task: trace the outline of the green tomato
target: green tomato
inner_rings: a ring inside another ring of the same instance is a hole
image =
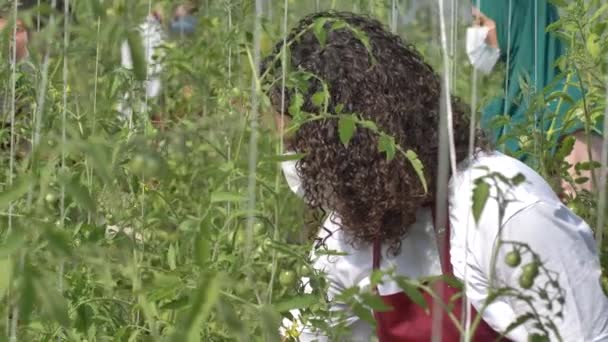
[[[45,195],[45,201],[50,204],[54,204],[57,200],[57,197],[54,192],[50,192]]]
[[[272,248],[273,243],[271,239],[270,238],[266,238],[263,242],[263,247],[265,251],[272,251],[273,247]]]
[[[235,290],[236,295],[240,297],[245,297],[248,293],[250,288],[248,286],[246,281],[241,281],[237,283],[234,290]]]
[[[264,224],[260,222],[256,222],[253,227],[254,232],[255,236],[260,236],[265,234],[266,233],[266,229]]]
[[[296,273],[293,271],[285,270],[280,273],[279,278],[279,283],[284,287],[291,287],[295,285],[296,279]]]
[[[265,270],[268,275],[270,275],[272,273],[272,269],[273,265],[272,262],[270,262],[265,266]]]
[[[259,244],[258,244],[256,248],[255,247],[254,257],[257,258],[261,258],[265,255],[263,245]]]
[[[246,241],[246,235],[244,230],[242,229],[240,229],[236,231],[234,235],[234,240],[236,245],[244,245]]]
[[[299,270],[299,274],[304,277],[309,277],[311,275],[311,271],[309,266],[307,265],[302,265]]]
[[[526,275],[527,275],[534,280],[537,276],[539,272],[539,266],[537,262],[530,262],[523,267],[523,274]]]
[[[513,267],[518,267],[521,262],[521,257],[519,251],[515,250],[513,250],[507,254],[505,258],[505,262],[508,266]]]
[[[519,284],[521,288],[525,289],[529,289],[533,286],[534,282],[534,276],[533,278],[530,274],[524,273],[520,276],[519,280]]]
[[[145,159],[145,169],[148,175],[154,175],[158,174],[160,170],[161,164],[158,158],[154,156],[150,156],[146,158]]]
[[[146,159],[143,155],[139,154],[138,154],[131,159],[130,167],[131,171],[135,174],[139,174],[143,173],[146,167]]]
[[[581,217],[584,215],[585,209],[583,205],[580,201],[573,200],[568,203],[568,208],[577,216]]]

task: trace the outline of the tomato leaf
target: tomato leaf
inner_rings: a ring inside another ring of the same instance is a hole
[[[313,96],[311,98],[312,103],[316,106],[318,107],[322,107],[324,105],[327,95],[325,91],[320,91],[313,94]]]
[[[245,197],[239,194],[228,192],[213,192],[211,195],[211,203],[226,202],[240,202],[245,200]]]
[[[399,286],[410,299],[416,304],[422,308],[428,313],[428,306],[420,290],[413,284],[408,280],[404,278],[400,277],[396,277],[395,280]]]
[[[422,163],[415,152],[411,150],[407,150],[405,154],[407,158],[410,162],[419,178],[423,186],[425,193],[428,191],[428,188],[425,176],[424,175],[424,167]]]
[[[31,175],[27,174],[20,177],[7,189],[3,189],[0,193],[0,208],[4,208],[8,206],[12,202],[17,200],[24,195],[25,195],[30,188],[31,180],[32,180]]]
[[[313,31],[322,49],[325,48],[327,37],[327,33],[324,26],[328,20],[328,18],[324,18],[322,17],[317,19],[313,25]]]
[[[394,159],[396,153],[396,149],[394,141],[394,138],[384,134],[380,136],[378,143],[378,148],[380,152],[385,152],[388,161]]]
[[[339,137],[341,141],[346,147],[354,135],[356,128],[356,124],[352,117],[348,116],[341,116],[338,123]]]
[[[384,302],[380,296],[374,294],[368,293],[362,293],[358,295],[361,299],[363,304],[364,304],[370,308],[375,311],[382,312],[384,312],[392,310],[393,308],[389,306]]]
[[[306,295],[301,295],[289,298],[280,302],[273,304],[275,310],[279,312],[286,312],[295,309],[305,309],[318,302],[318,297],[314,295],[310,294],[304,294]]]
[[[4,258],[0,260],[0,270],[3,270],[0,273],[0,300],[2,300],[7,291],[9,286],[12,273],[12,263],[10,258]]]
[[[301,118],[302,114],[301,110],[304,103],[304,99],[302,95],[298,92],[296,92],[292,100],[288,109],[288,113],[295,119],[298,120]]]
[[[480,217],[489,197],[490,191],[490,185],[482,180],[477,182],[475,187],[473,191],[473,195],[472,199],[473,201],[472,210],[473,216],[477,224],[479,221]]]
[[[127,39],[129,50],[131,57],[132,66],[135,77],[137,81],[142,81],[146,80],[147,76],[147,65],[146,60],[144,54],[144,48],[141,39],[141,37],[138,31],[131,31],[127,33]]]

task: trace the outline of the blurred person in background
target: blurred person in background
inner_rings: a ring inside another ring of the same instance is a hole
[[[0,53],[2,66],[3,80],[0,92],[0,112],[2,123],[0,146],[4,149],[10,149],[10,135],[12,104],[11,84],[12,62],[15,57],[17,78],[15,86],[16,90],[15,99],[15,122],[17,126],[25,120],[31,120],[33,91],[28,90],[33,83],[30,79],[36,74],[35,68],[29,61],[30,52],[28,47],[33,34],[36,29],[41,28],[48,22],[49,13],[41,13],[36,10],[39,0],[18,1],[17,8],[16,28],[13,24],[13,18],[14,4],[10,3],[0,7],[0,41],[8,44],[2,44],[2,49]],[[16,150],[17,156],[22,156],[28,152],[30,148],[29,136],[23,136],[18,129],[15,138],[17,142]],[[63,12],[63,1],[56,0],[54,11],[58,14]],[[40,1],[41,5],[51,5],[51,0]]]
[[[198,6],[192,1],[188,1],[174,6],[172,10],[169,22],[165,26],[165,17],[162,4],[157,4],[152,11],[145,19],[143,23],[138,27],[144,51],[144,55],[147,65],[147,79],[144,83],[145,95],[150,102],[157,102],[160,97],[162,89],[162,79],[163,63],[162,46],[167,41],[166,26],[170,37],[184,37],[193,35],[196,29],[198,21],[195,15],[198,10]],[[130,47],[127,41],[124,41],[121,46],[121,62],[123,67],[127,69],[133,69],[133,62]],[[129,94],[125,94],[123,102],[120,103],[118,109],[123,119],[132,121],[133,109],[129,103],[130,99]],[[161,113],[155,113],[151,115],[152,122],[158,129],[164,129],[165,123]]]
[[[559,19],[557,8],[546,0],[472,0],[473,8],[474,25],[467,30],[467,53],[474,68],[485,74],[492,72],[498,62],[506,63],[506,74],[504,84],[504,95],[494,99],[482,109],[481,125],[494,143],[504,144],[505,152],[529,163],[529,156],[522,152],[522,146],[526,144],[537,144],[527,127],[534,125],[541,129],[544,136],[550,135],[549,146],[535,146],[538,154],[553,153],[557,144],[568,136],[573,135],[575,139],[573,150],[565,159],[570,165],[569,173],[572,178],[587,177],[588,181],[575,188],[562,177],[561,186],[566,194],[574,195],[577,189],[591,191],[594,187],[590,171],[583,171],[578,175],[574,165],[592,160],[600,162],[602,140],[601,137],[603,122],[589,122],[591,136],[585,133],[585,120],[582,112],[571,114],[573,106],[566,101],[556,99],[546,103],[544,109],[532,108],[535,113],[530,113],[530,106],[535,94],[526,94],[527,89],[522,89],[521,79],[529,80],[528,88],[540,91],[565,92],[575,103],[583,98],[576,76],[568,79],[563,76],[556,65],[559,58],[565,55],[567,49],[554,33],[545,31],[547,27]],[[509,124],[496,124],[504,115],[510,117]],[[599,170],[595,170],[595,177],[599,182]],[[591,157],[588,152],[589,147],[591,151]]]

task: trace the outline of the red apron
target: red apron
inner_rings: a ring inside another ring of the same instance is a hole
[[[375,311],[374,316],[376,321],[377,333],[380,342],[400,342],[404,341],[415,342],[426,342],[431,341],[432,336],[433,298],[427,293],[422,292],[429,310],[428,314],[418,305],[412,301],[402,291],[391,295],[381,296],[385,304],[394,310],[382,312]],[[441,308],[443,314],[442,321],[442,342],[458,342],[462,340],[457,328],[445,313]],[[480,342],[495,341],[501,336],[482,320],[471,341]],[[449,260],[449,222],[445,234],[444,244],[445,250],[440,254],[443,273],[452,276],[452,269]],[[450,303],[450,298],[460,291],[439,280],[437,285],[443,287],[443,303]],[[373,269],[377,270],[380,266],[381,251],[379,242],[373,244]],[[452,312],[460,323],[463,304],[462,297],[458,297],[454,302]],[[477,314],[474,308],[472,308],[472,320]],[[503,340],[509,341],[504,337]]]

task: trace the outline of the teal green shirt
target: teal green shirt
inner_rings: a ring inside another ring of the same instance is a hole
[[[522,135],[531,138],[531,129],[535,127],[544,133],[546,141],[552,142],[552,146],[563,137],[576,131],[584,129],[584,122],[576,115],[572,114],[572,103],[558,98],[548,98],[554,92],[565,92],[574,104],[581,100],[582,96],[576,75],[571,72],[569,77],[559,71],[555,63],[565,54],[565,48],[556,35],[546,32],[546,27],[559,19],[557,9],[545,0],[473,0],[473,4],[479,3],[479,8],[482,13],[496,22],[497,35],[501,54],[500,61],[506,63],[506,74],[504,82],[504,95],[491,101],[482,111],[481,125],[495,144],[503,145],[507,153],[517,155],[521,147],[520,140]],[[535,94],[546,94],[540,98],[545,102],[544,106],[529,106],[536,99],[540,99]],[[601,135],[601,122],[591,122],[591,130]]]

